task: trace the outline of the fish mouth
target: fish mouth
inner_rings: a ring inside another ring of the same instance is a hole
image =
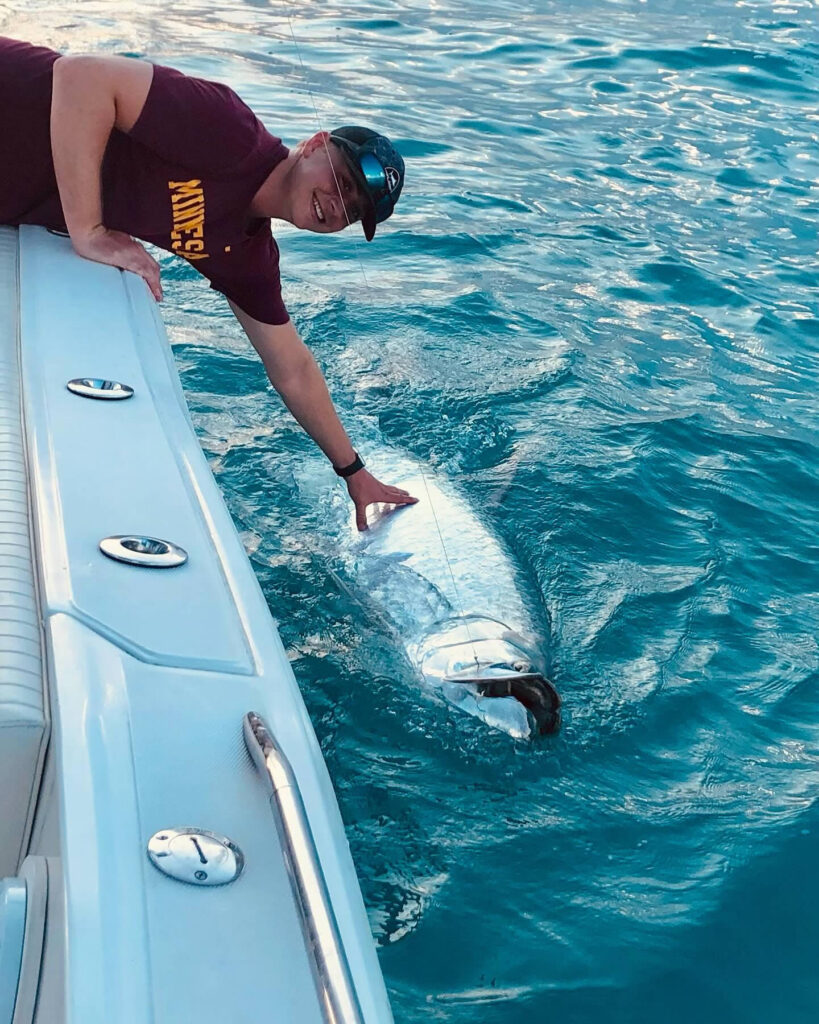
[[[445,677],[445,682],[474,686],[478,695],[487,698],[512,697],[520,703],[528,712],[533,722],[535,731],[539,735],[546,735],[554,733],[559,729],[561,722],[560,708],[562,701],[553,684],[540,673],[534,672],[521,672],[512,670],[507,674],[494,675],[489,677],[463,674],[457,674]]]
[[[474,708],[470,711],[491,726],[521,737],[543,736],[557,731],[561,723],[561,698],[546,675],[547,667],[538,650],[540,643],[535,636],[521,633],[497,619],[484,615],[456,616],[438,623],[434,632],[427,633],[420,642],[408,649],[411,658],[428,684],[442,686],[447,699],[458,705],[457,691],[471,695]],[[516,732],[511,731],[505,708],[514,709],[513,700],[525,713],[517,715]],[[445,692],[455,684],[455,695]],[[486,698],[498,698],[495,704]]]

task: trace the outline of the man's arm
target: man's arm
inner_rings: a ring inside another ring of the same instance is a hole
[[[333,404],[323,375],[314,358],[290,321],[283,325],[270,325],[254,319],[228,299],[233,311],[262,360],[270,380],[295,418],[336,467],[347,466],[353,462],[355,453],[349,438],[340,421]],[[401,489],[383,485],[363,468],[346,479],[349,493],[356,506],[356,521],[359,529],[366,529],[366,506],[372,503],[411,504],[417,500]]]
[[[54,61],[50,130],[53,162],[65,221],[75,250],[86,258],[136,272],[145,279],[158,301],[162,297],[158,264],[141,245],[125,233],[108,230],[102,222],[101,167],[106,147],[113,127],[127,133],[135,124],[145,103],[152,82],[153,64],[132,58],[85,56],[63,56]]]
[[[299,336],[292,322],[281,325],[271,325],[253,319],[228,299],[231,307],[261,359],[271,382],[295,418],[335,466],[342,467],[353,462],[355,455],[352,445],[335,411],[323,376],[312,354]]]

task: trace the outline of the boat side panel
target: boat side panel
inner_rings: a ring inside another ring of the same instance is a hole
[[[57,782],[63,831],[63,876],[65,888],[66,1019],[71,1024],[153,1024],[152,986],[146,943],[142,841],[132,757],[128,697],[118,649],[105,642],[68,615],[53,615],[48,622],[48,652],[58,696],[55,702],[54,729],[57,752]]]
[[[146,380],[135,342],[157,328],[152,318],[135,317],[121,271],[76,257],[67,239],[56,238],[39,229],[21,229],[21,321],[26,422],[32,450],[30,468],[37,498],[39,539],[49,609],[69,611],[143,660],[242,672],[253,671],[250,646],[219,563],[212,555],[213,537],[192,487],[184,452],[197,449],[195,438],[169,432],[156,394],[162,394],[162,381]],[[124,534],[155,537],[177,543],[190,554],[186,565],[156,571],[99,558],[98,543],[106,536]],[[80,398],[66,389],[68,380],[85,376],[120,380],[136,389],[133,397],[122,402]],[[153,345],[165,344],[165,338],[152,337]],[[172,389],[165,383],[173,407]]]

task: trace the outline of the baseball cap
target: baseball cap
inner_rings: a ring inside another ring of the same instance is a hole
[[[373,238],[377,224],[387,219],[392,213],[402,190],[405,170],[403,159],[388,138],[370,129],[356,126],[346,126],[331,131],[330,138],[342,152],[364,200],[361,218],[365,236],[368,242]]]

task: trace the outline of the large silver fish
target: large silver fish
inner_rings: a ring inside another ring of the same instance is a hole
[[[359,535],[345,512],[345,526],[337,549],[344,559],[347,573],[396,633],[423,681],[460,709],[519,739],[554,732],[560,724],[560,698],[546,675],[546,666],[534,621],[523,598],[520,576],[509,553],[447,481],[397,452],[383,450],[367,461],[374,475],[410,492],[419,499],[417,505],[370,510],[370,529]]]

